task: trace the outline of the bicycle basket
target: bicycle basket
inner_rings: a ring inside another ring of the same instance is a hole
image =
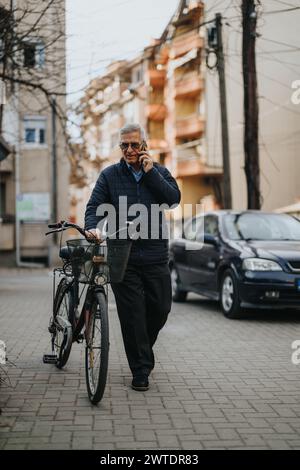
[[[68,247],[71,266],[73,274],[78,278],[80,283],[89,283],[91,279],[92,274],[99,273],[104,273],[108,280],[109,276],[109,269],[107,263],[107,246],[91,243],[84,239],[75,239],[66,241]]]
[[[110,278],[111,282],[116,283],[122,282],[124,277],[127,266],[132,244],[132,240],[114,239],[107,239],[107,245],[108,249],[107,256],[107,261],[109,268]]]

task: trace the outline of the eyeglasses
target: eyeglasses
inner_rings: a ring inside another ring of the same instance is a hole
[[[130,145],[133,150],[138,150],[140,148],[141,144],[142,143],[136,142],[131,142],[129,143],[125,142],[121,142],[120,144],[120,148],[125,151],[126,149],[127,151]]]

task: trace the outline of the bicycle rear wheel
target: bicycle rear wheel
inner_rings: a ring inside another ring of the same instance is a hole
[[[56,367],[60,369],[66,365],[70,355],[72,344],[72,327],[69,320],[72,308],[73,308],[73,301],[72,294],[67,281],[64,277],[60,282],[57,289],[54,301],[53,322],[52,342],[57,358]]]
[[[86,348],[85,359],[86,381],[89,398],[92,404],[96,404],[102,399],[105,389],[107,377],[109,349],[109,328],[107,306],[107,299],[104,292],[100,292],[95,294],[94,300],[92,304],[88,325],[86,332]]]

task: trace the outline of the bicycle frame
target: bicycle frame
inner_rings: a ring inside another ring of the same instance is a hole
[[[84,301],[79,318],[77,320],[75,317],[75,312],[78,307],[79,303],[79,275],[67,275],[71,278],[67,285],[66,289],[71,290],[71,293],[73,302],[72,309],[70,313],[71,315],[70,322],[72,326],[73,334],[73,342],[79,342],[82,340],[81,333],[85,325],[86,329],[87,329],[89,321],[89,316],[93,298],[97,292],[103,292],[107,295],[108,291],[105,287],[108,285],[103,286],[99,286],[93,283],[93,279],[97,273],[97,264],[93,264],[93,270],[91,274],[91,282],[88,286]],[[56,287],[56,274],[62,275],[66,275],[66,271],[64,268],[70,263],[66,262],[62,268],[58,268],[54,269],[53,284],[53,308],[55,308],[54,303],[55,299]]]
[[[74,273],[72,269],[72,274],[68,274],[66,268],[70,264],[67,260],[61,268],[54,269],[53,288],[53,308],[54,304],[56,288],[55,283],[56,273],[65,274],[66,277],[71,277],[72,279],[69,284],[69,287],[74,289],[73,294],[73,298],[74,304],[72,310],[72,319],[73,341],[79,341],[82,329],[87,323],[85,317],[86,316],[85,312],[89,312],[88,307],[92,293],[97,291],[102,292],[104,291],[107,295],[107,290],[105,291],[103,286],[96,286],[92,281],[88,288],[82,310],[79,318],[75,325],[75,311],[79,304],[79,273]],[[48,225],[52,230],[46,233],[46,235],[61,232],[61,233],[70,228],[74,228],[89,241],[92,241],[87,238],[86,231],[77,225],[64,221],[57,223]],[[128,229],[128,227],[134,222],[127,221],[125,226],[109,236],[112,237],[123,231]],[[97,264],[95,263],[92,270],[91,280],[95,278]],[[92,233],[92,240],[97,241],[94,235]],[[60,246],[61,248],[62,237],[60,240]]]
[[[107,301],[109,278],[109,265],[107,261],[105,249],[100,249],[88,246],[94,242],[100,245],[101,241],[77,225],[62,221],[57,224],[48,225],[52,230],[46,234],[66,231],[69,228],[74,228],[89,241],[87,245],[83,239],[70,240],[67,242],[68,248],[68,253],[63,251],[60,254],[63,259],[63,267],[54,269],[53,284],[53,315],[48,329],[51,335],[52,354],[43,356],[44,363],[53,364],[60,369],[66,365],[71,351],[72,343],[86,340],[85,355],[85,367],[88,396],[92,404],[96,404],[102,399],[106,385],[108,366],[109,342],[108,299]],[[127,222],[126,227],[117,231],[114,236],[129,226],[131,222]],[[82,304],[81,312],[78,319],[76,313]],[[57,274],[63,278],[57,283]],[[79,292],[82,284],[86,286]]]

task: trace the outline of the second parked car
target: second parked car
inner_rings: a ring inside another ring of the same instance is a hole
[[[240,318],[243,307],[268,308],[300,308],[300,220],[287,215],[254,211],[237,212],[231,211],[216,211],[197,216],[186,223],[183,237],[170,243],[170,265],[172,280],[173,300],[183,302],[186,298],[188,292],[194,292],[219,301],[225,316],[229,318]]]

